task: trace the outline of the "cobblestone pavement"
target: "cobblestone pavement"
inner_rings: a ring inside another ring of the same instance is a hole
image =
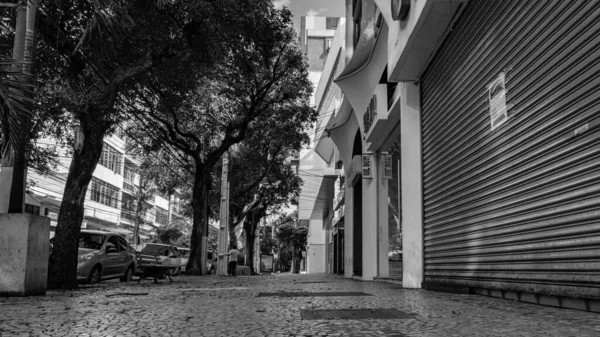
[[[83,286],[81,290],[68,292],[51,291],[44,297],[13,298],[0,298],[0,336],[272,336],[528,336],[600,336],[600,314],[547,307],[474,295],[461,295],[404,289],[392,284],[354,281],[327,275],[283,275],[236,277],[201,277],[183,276],[174,278],[173,284],[163,280],[156,284],[150,280],[134,283],[105,282],[94,286]],[[302,320],[301,309],[394,308],[412,314],[411,318],[388,320],[377,319],[357,320]],[[256,297],[261,292],[314,292],[365,292],[373,296],[335,297]]]

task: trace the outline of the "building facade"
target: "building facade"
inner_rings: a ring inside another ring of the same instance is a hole
[[[535,2],[511,1],[422,1],[346,0],[347,22],[345,29],[344,69],[331,83],[343,92],[339,110],[330,116],[321,115],[326,126],[313,147],[328,164],[331,152],[340,157],[345,186],[342,198],[336,195],[335,187],[324,187],[323,195],[331,194],[331,209],[339,209],[339,200],[344,200],[343,272],[346,277],[368,281],[383,278],[397,279],[406,287],[468,292],[555,306],[600,311],[600,133],[598,57],[600,4],[584,0]],[[339,270],[339,255],[330,254],[328,271]],[[396,217],[399,231],[390,230]]]
[[[125,151],[127,138],[124,132],[119,132],[105,138],[101,158],[94,172],[86,194],[84,214],[82,228],[108,231],[118,233],[127,238],[130,243],[136,246],[143,245],[155,234],[157,228],[176,222],[192,223],[190,219],[182,215],[180,192],[170,196],[153,195],[146,203],[146,210],[141,223],[137,240],[133,237],[135,208],[135,197],[140,184],[139,162]],[[71,159],[66,149],[60,147],[53,139],[44,139],[39,142],[38,146],[58,147],[59,153],[59,161],[56,171],[48,175],[41,175],[30,169],[28,173],[28,179],[31,183],[27,197],[26,205],[31,212],[48,216],[51,220],[50,236],[54,235],[61,203]]]
[[[312,133],[310,145],[299,152],[298,173],[304,181],[298,204],[298,213],[300,226],[307,226],[309,230],[307,241],[307,249],[303,264],[306,273],[321,273],[326,271],[326,257],[328,253],[328,236],[326,228],[330,215],[322,204],[329,202],[331,198],[322,196],[321,192],[323,183],[331,185],[337,173],[333,164],[325,161],[314,150],[316,135]],[[340,27],[344,25],[344,19],[333,17],[301,17],[300,44],[309,66],[309,76],[314,88],[310,104],[320,110],[334,108],[341,92],[336,95],[331,91],[322,86],[323,82],[322,74],[330,73],[335,64],[331,59],[330,55],[340,55],[341,42],[340,37],[341,32]]]

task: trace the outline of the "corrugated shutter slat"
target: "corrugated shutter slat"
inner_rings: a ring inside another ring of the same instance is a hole
[[[502,1],[482,0],[469,2],[457,24],[440,49],[421,80],[423,136],[425,282],[600,298],[600,1]],[[505,73],[509,120],[496,130],[491,131],[487,87],[501,72]]]

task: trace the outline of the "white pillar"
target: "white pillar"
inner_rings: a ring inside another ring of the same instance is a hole
[[[422,163],[420,93],[419,86],[408,82],[398,84],[403,86],[402,91],[400,115],[401,141],[401,161],[402,225],[403,265],[403,287],[408,288],[421,288],[424,272],[423,240]]]
[[[345,196],[345,212],[344,235],[344,278],[352,278],[354,270],[353,269],[353,209],[354,204],[353,199],[353,188],[350,182],[346,181]],[[345,166],[349,168],[351,166]]]
[[[379,252],[378,250],[379,257],[378,261],[379,265],[378,272],[378,277],[389,277],[389,263],[388,256],[389,232],[388,227],[389,223],[388,214],[388,180],[383,179],[383,170],[384,166],[383,161],[383,154],[378,153],[378,157],[376,160],[378,164],[378,233],[378,243]]]
[[[222,179],[221,194],[220,225],[219,223],[219,242],[218,249],[219,255],[218,257],[216,274],[222,276],[226,276],[227,274],[228,257],[227,256],[229,239],[228,222],[229,224],[229,193],[228,170],[228,155],[226,152],[223,157]]]
[[[254,254],[254,261],[255,271],[257,274],[261,274],[260,263],[260,224],[258,224],[256,230],[255,229]]]
[[[371,281],[377,276],[378,268],[378,188],[378,178],[379,180],[377,153],[371,153],[371,161],[373,178],[362,178],[362,230],[362,279],[366,281]]]

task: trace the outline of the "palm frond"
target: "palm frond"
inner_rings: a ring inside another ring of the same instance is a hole
[[[122,40],[128,28],[134,24],[133,20],[129,15],[127,11],[127,6],[125,2],[121,0],[89,0],[89,4],[93,9],[92,16],[87,25],[81,34],[74,51],[76,52],[87,44],[95,44],[100,43],[102,48],[114,49],[114,45],[111,45],[110,41],[115,42]],[[101,37],[94,40],[95,36]]]
[[[21,72],[22,67],[22,63],[5,56],[0,56],[0,115],[2,123],[2,131],[7,140],[2,145],[2,154],[5,154],[8,147],[15,148],[21,148],[27,137],[23,137],[23,133],[30,133],[27,129],[28,122],[32,117],[32,112],[30,107],[33,102],[33,87],[28,79],[30,75],[26,75]]]

